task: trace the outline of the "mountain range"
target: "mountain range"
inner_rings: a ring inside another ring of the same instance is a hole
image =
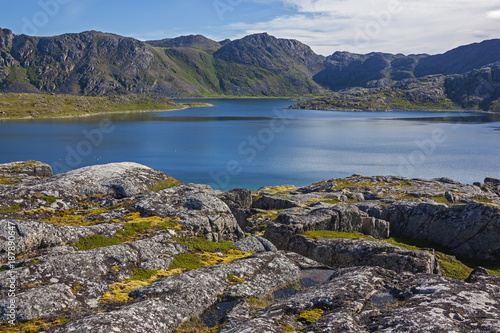
[[[450,108],[477,108],[487,110],[500,110],[500,38],[460,47],[440,55],[411,55],[380,53],[358,54],[347,52],[337,52],[327,57],[316,54],[310,47],[296,40],[279,39],[264,33],[251,35],[237,40],[214,41],[200,35],[195,35],[152,41],[144,41],[102,32],[93,31],[49,37],[36,37],[13,34],[9,29],[0,29],[0,92],[37,92],[83,95],[106,95],[136,93],[154,93],[171,97],[206,96],[293,96],[316,95],[330,96],[301,107],[332,108],[368,109],[382,105],[343,103],[355,96],[384,96],[388,98],[387,107],[411,108],[424,106]]]

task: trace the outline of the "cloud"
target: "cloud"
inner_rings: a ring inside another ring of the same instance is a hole
[[[488,12],[487,17],[490,18],[496,19],[500,19],[500,10],[496,10]]]
[[[492,21],[484,18],[500,18],[500,11],[492,11],[496,1],[486,0],[422,0],[382,0],[376,1],[354,0],[281,0],[285,8],[294,10],[295,14],[278,16],[269,21],[253,22],[242,22],[229,25],[227,28],[237,32],[238,37],[246,34],[265,31],[278,37],[297,39],[311,46],[317,53],[328,55],[340,50],[362,53],[374,51],[412,53],[439,53],[461,45],[479,41],[477,36],[483,36],[483,39],[498,38],[498,32],[492,28]]]

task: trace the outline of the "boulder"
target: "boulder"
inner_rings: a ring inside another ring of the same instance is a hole
[[[23,193],[36,192],[40,192],[57,198],[65,196],[86,196],[102,194],[120,198],[128,197],[148,192],[148,190],[160,180],[168,179],[167,175],[160,171],[155,170],[140,164],[127,162],[115,163],[85,167],[54,176],[37,184],[28,186],[21,186],[17,191]]]
[[[246,209],[250,209],[252,205],[252,194],[250,190],[244,189],[234,189],[229,191],[223,192],[221,194],[217,195],[219,199],[226,203],[231,210],[241,209],[245,210]]]
[[[382,242],[363,239],[331,239],[323,238],[316,240],[303,236],[295,236],[291,238],[286,250],[294,252],[333,268],[341,268],[359,266],[378,266],[398,272],[427,273],[434,274],[440,274],[439,265],[435,256],[427,251],[414,251],[405,249]]]
[[[209,193],[186,185],[182,185],[172,188],[149,193],[139,197],[137,202],[134,207],[138,211],[143,215],[150,216],[158,216],[164,218],[169,217],[179,219],[176,222],[184,225],[198,234],[206,235],[207,239],[215,241],[224,240],[231,240],[236,241],[242,237],[243,233],[229,208],[223,201]]]
[[[77,242],[82,238],[98,234],[107,237],[113,237],[117,230],[122,230],[122,225],[118,224],[100,224],[91,226],[77,227],[57,225],[33,220],[17,220],[7,219],[5,220],[0,220],[0,238],[2,241],[0,244],[0,263],[5,263],[7,259],[9,231],[14,231],[15,243],[15,255],[26,254],[32,251],[44,248],[50,248],[58,246],[67,245]]]
[[[277,248],[268,240],[262,237],[258,236],[249,236],[242,239],[232,244],[237,247],[240,251],[251,252],[277,251]]]
[[[21,161],[19,162],[13,162],[4,164],[0,164],[0,184],[9,185],[16,185],[22,183],[31,183],[39,180],[43,178],[51,177],[53,175],[51,166],[47,164],[41,162],[35,161]]]

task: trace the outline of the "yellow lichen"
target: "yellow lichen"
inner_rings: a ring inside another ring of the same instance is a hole
[[[296,320],[303,323],[307,325],[311,324],[320,319],[323,314],[324,314],[324,310],[318,309],[313,309],[315,310],[310,310],[302,312],[299,316],[296,317]]]

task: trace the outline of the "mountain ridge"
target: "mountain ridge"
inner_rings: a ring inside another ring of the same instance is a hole
[[[393,89],[406,80],[426,82],[429,75],[443,75],[444,98],[451,100],[456,108],[477,108],[490,110],[492,105],[500,104],[500,83],[496,66],[500,64],[500,38],[462,46],[438,55],[408,55],[377,52],[362,54],[338,51],[327,57],[317,54],[308,46],[296,40],[276,38],[266,33],[255,34],[234,40],[214,41],[201,35],[193,35],[149,41],[140,41],[134,38],[96,31],[66,34],[52,37],[36,37],[13,34],[9,29],[0,29],[0,92],[60,93],[80,95],[106,95],[136,93],[151,93],[174,97],[231,96],[288,96],[325,95],[345,89],[359,88],[376,89]]]

